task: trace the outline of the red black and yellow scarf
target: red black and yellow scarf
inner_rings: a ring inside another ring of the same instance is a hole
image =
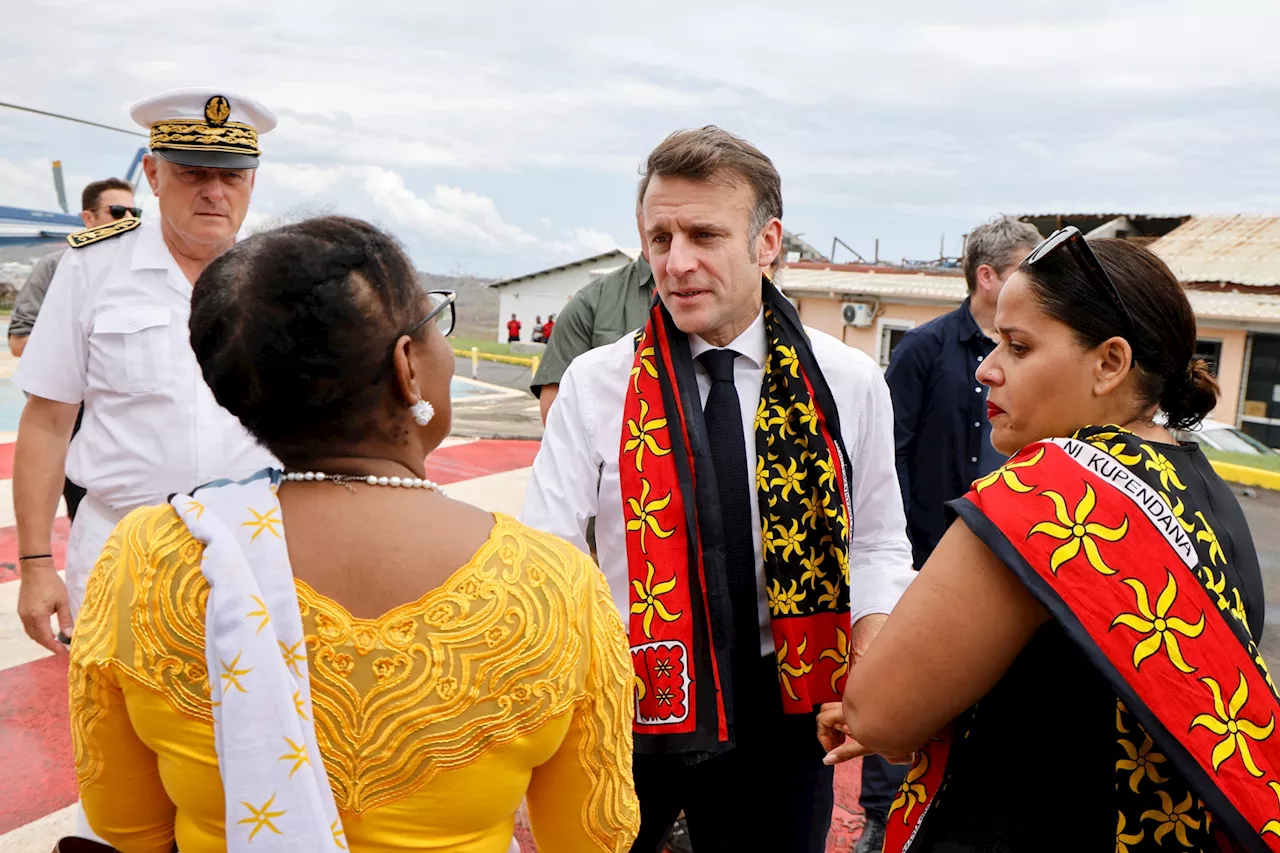
[[[1218,849],[1280,850],[1280,698],[1248,629],[1239,591],[1230,588],[1226,554],[1208,519],[1214,515],[1158,448],[1117,427],[1089,427],[1070,438],[1041,442],[1027,447],[996,472],[976,482],[965,499],[954,504],[961,517],[1020,578],[1115,689],[1122,710],[1136,720],[1161,756],[1203,803],[1206,819],[1194,818],[1190,796],[1180,805],[1161,790],[1151,792],[1152,811],[1120,816],[1116,849],[1137,850],[1140,841],[1161,850],[1169,832],[1183,840],[1188,829],[1212,831]],[[909,850],[946,782],[950,735],[944,732],[919,752],[890,813],[885,851]],[[1163,824],[1138,823],[1164,817]]]
[[[732,703],[726,703],[731,620],[715,478],[689,344],[657,299],[639,337],[624,410],[619,463],[631,591],[629,631],[637,694],[635,729],[637,750],[658,752],[715,751],[731,740]],[[760,406],[755,423],[756,475],[765,577],[783,706],[788,713],[809,713],[820,703],[840,700],[847,671],[850,624],[847,547],[852,524],[849,459],[842,444],[836,405],[795,311],[767,279],[763,283],[764,320],[768,346]],[[734,642],[758,643],[754,635]]]

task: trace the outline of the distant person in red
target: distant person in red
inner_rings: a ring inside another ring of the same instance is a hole
[[[542,330],[543,342],[549,342],[554,326],[554,315],[550,315]]]
[[[519,342],[522,325],[518,319],[516,314],[512,313],[510,321],[506,325],[508,336],[508,343]]]

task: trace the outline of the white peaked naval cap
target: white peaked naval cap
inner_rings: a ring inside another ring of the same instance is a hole
[[[277,117],[258,101],[223,90],[208,88],[187,88],[158,94],[135,104],[129,111],[133,120],[150,131],[150,147],[153,153],[175,163],[198,167],[240,169],[256,168],[261,154],[258,137],[277,126]]]

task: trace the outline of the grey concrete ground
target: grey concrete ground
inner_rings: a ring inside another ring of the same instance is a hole
[[[1265,625],[1260,649],[1270,669],[1280,665],[1280,493],[1257,489],[1254,497],[1241,496],[1240,501],[1246,515],[1258,552],[1267,604]]]
[[[454,400],[452,435],[464,437],[520,439],[540,439],[543,432],[538,401],[529,393],[530,371],[528,367],[492,362],[480,361],[476,380],[516,390],[519,394],[484,396]],[[456,361],[455,375],[471,378],[471,358],[458,357]]]

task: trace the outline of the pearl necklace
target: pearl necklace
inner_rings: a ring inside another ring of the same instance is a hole
[[[306,471],[308,472],[286,472],[283,478],[288,481],[328,481],[343,486],[354,493],[349,484],[358,482],[372,486],[385,486],[415,489],[425,489],[444,494],[444,490],[435,482],[425,478],[390,476],[392,477],[371,475],[365,476],[337,474],[327,474],[323,472]]]

